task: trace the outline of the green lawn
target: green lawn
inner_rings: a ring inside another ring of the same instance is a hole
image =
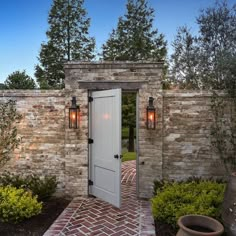
[[[127,153],[123,153],[122,162],[133,160],[136,160],[136,152],[125,152]]]

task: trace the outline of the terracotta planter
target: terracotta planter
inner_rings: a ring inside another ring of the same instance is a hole
[[[222,210],[222,217],[224,226],[228,236],[235,236],[236,234],[236,173],[232,173],[230,177],[229,181],[227,185],[224,197],[223,205]]]
[[[177,234],[177,236],[216,236],[221,235],[224,231],[223,225],[221,223],[214,219],[210,217],[199,215],[187,215],[179,218],[178,223],[178,224],[180,228]]]

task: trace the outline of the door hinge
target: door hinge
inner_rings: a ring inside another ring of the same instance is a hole
[[[92,180],[88,180],[88,185],[90,185],[88,186],[93,185],[93,181]]]
[[[93,102],[93,97],[89,96],[88,98],[88,102]]]
[[[90,138],[88,140],[88,144],[93,144],[94,142],[94,140]]]

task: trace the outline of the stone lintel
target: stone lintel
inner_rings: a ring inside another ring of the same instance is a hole
[[[94,62],[85,62],[77,61],[73,61],[65,64],[64,65],[64,69],[135,69],[151,69],[156,68],[158,69],[163,68],[164,62],[165,61],[155,62],[151,62],[143,61],[145,62],[139,61],[140,62],[122,61],[114,61]]]
[[[79,87],[82,89],[94,90],[107,89],[113,89],[120,88],[126,90],[137,90],[141,88],[143,84],[145,84],[148,82],[146,81],[134,81],[130,82],[124,81],[79,81]]]

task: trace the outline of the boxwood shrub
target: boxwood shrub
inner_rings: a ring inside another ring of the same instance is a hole
[[[42,203],[38,202],[36,196],[31,196],[33,195],[29,192],[28,192],[23,189],[18,189],[14,187],[8,186],[4,187],[0,187],[0,220],[4,222],[10,222],[17,223],[23,220],[31,217],[40,213],[42,208]]]
[[[220,219],[220,211],[224,193],[225,188],[225,184],[214,181],[206,180],[196,181],[192,181],[184,182],[170,182],[162,183],[156,187],[156,196],[153,197],[151,201],[152,205],[152,213],[155,221],[164,224],[168,224],[173,228],[177,228],[177,221],[179,217],[184,215],[191,214],[199,214],[214,217],[212,218]]]

